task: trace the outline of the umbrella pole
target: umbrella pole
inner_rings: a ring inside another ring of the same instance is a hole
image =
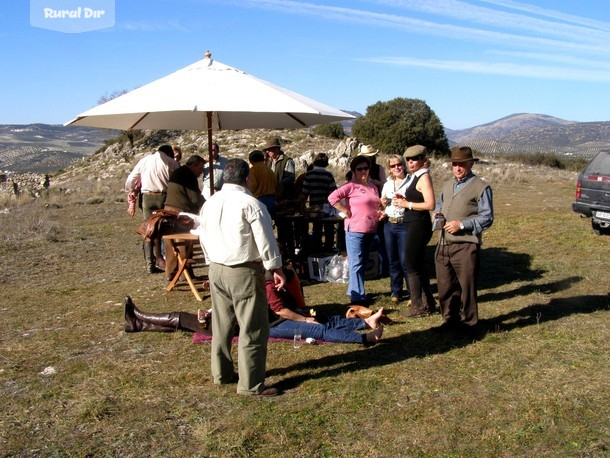
[[[213,157],[213,150],[212,127],[212,111],[206,112],[207,118],[207,132],[208,136],[209,168],[210,182],[209,180],[210,188],[210,196],[214,194],[214,180]]]

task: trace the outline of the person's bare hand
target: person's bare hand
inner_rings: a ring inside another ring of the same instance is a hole
[[[278,268],[273,270],[273,274],[275,289],[278,291],[284,289],[286,283],[286,279],[283,272],[281,268]]]
[[[400,207],[404,208],[407,206],[407,202],[405,198],[401,196],[396,196],[392,201],[392,205],[396,207]]]
[[[306,317],[305,320],[306,323],[315,324],[320,325],[322,323],[317,322],[315,318],[313,317]]]
[[[456,220],[447,222],[443,228],[445,231],[451,234],[454,234],[460,231],[460,221],[454,221]]]

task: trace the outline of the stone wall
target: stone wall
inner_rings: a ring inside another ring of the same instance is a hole
[[[50,179],[49,175],[33,173],[13,173],[9,172],[0,174],[0,197],[7,198],[14,197],[18,197],[22,195],[26,195],[34,197],[38,197],[39,195],[50,187]]]

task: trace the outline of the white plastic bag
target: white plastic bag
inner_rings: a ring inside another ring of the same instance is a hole
[[[347,258],[337,253],[330,261],[328,265],[326,270],[325,279],[327,282],[342,283],[347,283],[349,278],[348,269]]]

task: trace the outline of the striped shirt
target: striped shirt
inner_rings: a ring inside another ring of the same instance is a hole
[[[329,194],[337,188],[335,180],[331,172],[322,167],[315,167],[306,173],[302,187],[302,193],[309,196],[309,206],[319,206],[321,207],[328,202],[327,199]]]

